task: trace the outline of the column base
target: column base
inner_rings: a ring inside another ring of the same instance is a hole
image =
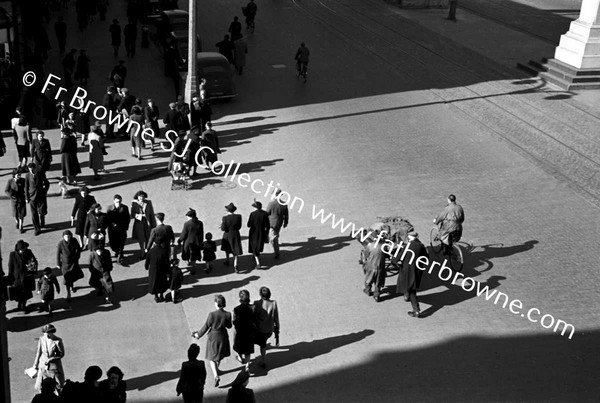
[[[547,71],[539,73],[539,76],[562,89],[566,90],[589,89],[596,89],[600,88],[600,68],[577,68],[556,59],[549,59],[546,65]]]

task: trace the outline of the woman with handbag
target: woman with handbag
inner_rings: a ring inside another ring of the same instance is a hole
[[[36,289],[35,280],[37,273],[37,260],[31,250],[28,248],[30,244],[20,239],[15,246],[15,250],[10,253],[8,267],[8,283],[12,285],[11,290],[15,299],[18,303],[18,310],[27,311],[26,306],[27,300],[33,297],[32,291]]]
[[[56,389],[60,391],[64,383],[64,372],[61,360],[64,356],[65,351],[62,339],[55,335],[56,329],[51,323],[42,327],[43,334],[39,339],[33,366],[37,371],[37,376],[35,385],[35,389],[41,393],[42,383],[43,380],[49,378],[54,380],[56,384]]]

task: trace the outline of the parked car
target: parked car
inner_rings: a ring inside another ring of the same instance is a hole
[[[148,20],[155,20],[159,18],[162,11],[169,10],[178,9],[178,0],[143,0],[142,5],[143,12],[143,16]]]
[[[202,78],[206,79],[206,99],[231,99],[237,95],[233,78],[232,68],[226,57],[219,53],[213,52],[199,52],[197,55],[197,70],[198,78]]]
[[[161,12],[157,20],[157,32],[159,40],[164,43],[168,35],[173,32],[178,36],[187,36],[189,28],[189,15],[187,11],[183,10],[168,10]]]
[[[186,32],[176,31],[178,32],[171,32],[168,37],[168,41],[171,40],[177,50],[179,56],[177,62],[178,69],[181,71],[187,71],[188,65],[187,61],[188,59],[188,49],[189,51],[188,42],[188,33]],[[202,45],[201,40],[199,34],[196,37],[196,52],[202,52]]]

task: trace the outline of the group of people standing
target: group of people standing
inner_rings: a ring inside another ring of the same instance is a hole
[[[225,35],[223,40],[215,44],[221,54],[226,57],[229,62],[234,66],[238,74],[241,75],[246,64],[246,55],[248,52],[248,48],[247,43],[242,33],[242,24],[237,16],[234,17],[228,29],[229,34]],[[254,0],[251,0],[244,9],[244,14],[246,18],[246,29],[253,33],[254,30],[254,21],[257,11],[257,6]]]

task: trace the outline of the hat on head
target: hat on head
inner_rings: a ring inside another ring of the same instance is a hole
[[[411,231],[406,235],[411,236],[417,238],[419,234],[417,232],[413,230],[414,231]]]
[[[191,208],[189,208],[189,210],[186,214],[186,216],[191,217],[196,217],[197,215],[195,210]]]
[[[85,192],[89,193],[90,191],[90,189],[86,186],[82,186],[81,188],[80,186],[79,192]]]
[[[55,333],[56,331],[56,330],[55,326],[51,324],[48,324],[44,326],[43,325],[42,329],[41,329],[43,333]]]
[[[235,387],[243,387],[246,382],[247,381],[248,381],[250,377],[248,372],[245,368],[240,371],[240,372],[230,386]]]
[[[70,230],[66,230],[64,231],[63,231],[62,235],[65,236],[65,235],[72,236],[73,236],[72,232]]]
[[[149,103],[154,102],[153,99],[147,99],[148,104]]]
[[[146,199],[148,197],[147,193],[141,190],[139,190],[139,191],[135,193],[134,198],[135,199],[139,198],[138,197],[143,195]]]
[[[233,212],[237,210],[237,208],[232,202],[230,203],[226,206],[225,207],[226,210],[230,212]]]
[[[18,240],[15,246],[15,250],[19,251],[20,250],[26,250],[29,246],[30,245],[26,242],[22,240]]]
[[[254,201],[252,205],[252,207],[253,207],[261,209],[262,207],[262,203],[259,201]]]
[[[165,214],[161,212],[157,213],[156,212],[155,216],[158,220],[163,221],[164,221],[165,217]]]

